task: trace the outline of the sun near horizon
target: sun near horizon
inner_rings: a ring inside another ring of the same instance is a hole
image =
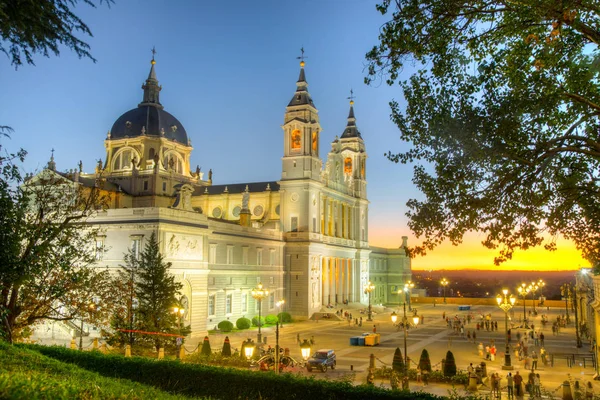
[[[520,250],[515,251],[512,259],[498,266],[494,265],[494,257],[498,254],[498,250],[491,250],[486,248],[481,244],[482,236],[478,234],[468,234],[461,245],[455,247],[447,241],[424,256],[417,256],[412,259],[412,269],[416,271],[421,270],[460,270],[464,269],[481,270],[491,270],[554,271],[576,270],[582,267],[589,267],[589,262],[581,257],[580,253],[572,242],[564,239],[557,240],[557,251],[547,251],[541,246],[524,251]],[[370,244],[377,246],[397,248],[401,242],[401,236],[409,236],[408,245],[413,247],[420,241],[410,234],[376,230],[370,230]]]

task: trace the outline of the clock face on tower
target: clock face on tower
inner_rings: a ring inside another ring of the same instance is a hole
[[[352,160],[350,157],[346,157],[344,161],[344,172],[348,174],[352,173]]]

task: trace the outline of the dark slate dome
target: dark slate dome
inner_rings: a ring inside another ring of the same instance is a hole
[[[119,117],[113,125],[111,130],[109,139],[113,140],[143,136],[164,137],[177,142],[186,146],[190,145],[186,131],[180,122],[172,115],[164,110],[162,105],[159,100],[159,95],[162,88],[158,83],[154,67],[155,62],[154,57],[151,62],[151,69],[147,79],[142,87],[144,92],[143,101],[139,104],[137,108],[128,111]]]
[[[184,128],[180,122],[171,114],[153,105],[141,105],[136,108],[128,111],[119,117],[113,125],[111,129],[111,139],[118,139],[138,137],[143,135],[158,137],[164,137],[182,144],[188,147],[188,137]]]

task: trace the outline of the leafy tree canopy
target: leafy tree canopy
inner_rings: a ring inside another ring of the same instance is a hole
[[[381,29],[378,44],[367,54],[368,68],[367,84],[383,78],[389,85],[399,82],[407,103],[405,110],[395,101],[391,102],[391,119],[399,126],[401,139],[412,144],[408,151],[386,155],[392,162],[415,163],[413,181],[424,195],[424,199],[410,199],[408,205],[409,228],[424,242],[412,250],[412,254],[424,254],[446,240],[458,245],[467,231],[485,232],[484,246],[499,251],[494,263],[499,264],[511,258],[515,250],[542,245],[554,250],[556,237],[561,235],[573,241],[584,257],[596,264],[600,256],[600,199],[598,186],[600,151],[599,121],[600,103],[598,44],[600,40],[600,8],[596,1],[546,0],[527,1],[479,0],[385,0],[376,8],[391,18]],[[413,71],[407,79],[402,76],[407,66]]]
[[[48,58],[52,54],[59,55],[61,45],[66,47],[75,52],[79,58],[88,58],[96,62],[89,51],[90,46],[75,35],[80,34],[91,37],[92,33],[89,28],[73,11],[80,2],[95,7],[95,0],[37,0],[33,1],[13,0],[0,0],[0,51],[6,54],[11,60],[11,64],[17,68],[25,62],[34,65],[33,55],[38,53]],[[106,2],[109,6],[114,0],[100,0],[99,3]]]

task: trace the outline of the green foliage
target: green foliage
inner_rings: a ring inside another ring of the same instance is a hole
[[[432,371],[430,359],[427,349],[423,349],[420,358],[418,366],[422,371],[426,371],[430,372]]]
[[[298,398],[300,392],[304,398],[359,400],[370,399],[407,399],[421,400],[442,398],[428,393],[411,393],[394,392],[379,387],[363,385],[355,386],[348,383],[313,379],[289,374],[260,373],[244,370],[183,363],[176,361],[164,361],[148,360],[136,357],[126,358],[119,356],[107,356],[97,352],[82,352],[56,347],[30,346],[43,354],[81,367],[105,375],[147,384],[168,392],[189,396],[201,396],[212,397],[224,400],[238,400],[242,392],[244,398],[270,400],[286,398]]]
[[[6,54],[16,68],[25,62],[33,65],[33,54],[40,54],[46,57],[51,53],[58,56],[60,47],[64,46],[75,52],[79,58],[87,58],[96,61],[89,52],[90,46],[73,34],[77,32],[90,37],[92,33],[86,24],[78,17],[73,12],[79,2],[95,7],[94,0],[38,0],[31,2],[20,2],[18,6],[8,3],[0,9],[0,51]],[[114,0],[104,0],[110,5]]]
[[[241,318],[239,318],[236,322],[236,327],[241,330],[248,329],[251,327],[251,323],[252,323],[250,319],[243,317]]]
[[[200,353],[205,356],[209,356],[213,353],[212,352],[209,339],[206,335],[203,341]]]
[[[223,332],[231,332],[233,329],[233,323],[227,320],[223,320],[217,325],[218,329]]]
[[[456,364],[455,359],[452,352],[448,351],[446,355],[446,357],[443,361],[443,375],[447,377],[452,377],[456,375],[457,373],[457,368]]]
[[[129,399],[133,400],[154,399],[187,399],[187,397],[165,393],[153,387],[125,380],[115,380],[70,364],[64,363],[42,355],[35,351],[21,347],[13,346],[0,342],[0,398],[4,399],[55,400],[88,399],[92,400],[109,399]]]
[[[260,325],[261,327],[264,326],[265,322],[265,317],[261,316],[260,319],[260,324],[259,322],[259,318],[260,317],[256,316],[252,318],[252,325],[257,327]]]
[[[229,338],[227,335],[224,340],[224,342],[221,354],[225,357],[230,357],[231,355],[231,347],[230,343]]]
[[[26,153],[22,151],[15,154],[0,155],[0,266],[0,285],[3,289],[0,293],[0,333],[8,342],[20,337],[22,332],[41,319],[82,320],[103,326],[105,313],[110,308],[111,300],[110,274],[105,270],[93,268],[96,262],[94,246],[99,230],[86,224],[89,218],[107,205],[108,197],[101,192],[102,187],[86,188],[75,184],[53,171],[46,169],[24,182],[21,178],[18,162],[23,160]],[[59,308],[57,304],[65,305]]]
[[[394,355],[392,365],[393,370],[399,373],[403,373],[404,371],[404,359],[402,355],[402,353],[399,347],[397,347],[394,353]]]
[[[266,324],[273,325],[275,325],[278,321],[278,317],[275,315],[267,315],[265,318],[265,320]]]
[[[172,263],[163,261],[156,236],[153,231],[150,237],[139,257],[132,248],[125,257],[124,276],[131,280],[130,276],[133,277],[135,297],[139,303],[135,311],[136,327],[141,330],[151,332],[188,335],[190,331],[188,326],[180,330],[178,317],[173,311],[173,307],[180,304],[178,299],[182,284],[175,281],[175,277],[168,272]],[[138,342],[144,342],[153,345],[156,350],[168,343],[172,344],[174,339],[158,335],[136,335]]]
[[[552,251],[556,246],[555,239],[559,234],[571,240],[594,266],[600,258],[600,204],[597,200],[600,184],[596,176],[600,163],[600,97],[599,8],[586,3],[547,1],[507,3],[499,0],[458,2],[452,0],[384,0],[376,8],[390,19],[380,30],[379,43],[368,54],[368,83],[384,78],[389,85],[399,81],[407,105],[392,101],[392,120],[399,127],[401,140],[410,143],[404,153],[386,155],[393,162],[414,164],[414,183],[424,195],[408,201],[409,228],[424,242],[410,251],[414,254],[424,254],[446,240],[456,245],[461,243],[466,232],[477,231],[485,233],[484,246],[499,251],[494,261],[498,264],[510,259],[515,251],[542,245]]]
[[[292,317],[290,313],[286,312],[280,312],[277,316],[280,322],[284,323],[288,323],[292,322]]]

